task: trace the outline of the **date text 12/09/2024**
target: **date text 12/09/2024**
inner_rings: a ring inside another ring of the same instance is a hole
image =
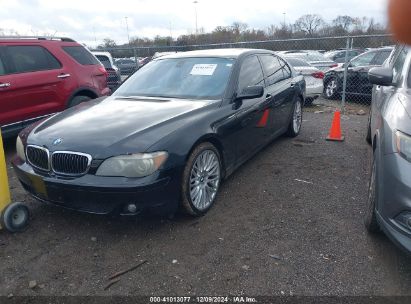
[[[257,302],[256,298],[252,297],[240,296],[195,296],[160,296],[158,297],[150,297],[150,303],[255,303]]]

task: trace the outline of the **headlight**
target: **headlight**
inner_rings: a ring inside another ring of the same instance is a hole
[[[127,177],[131,178],[136,177],[144,177],[152,174],[159,169],[161,165],[165,162],[168,156],[168,152],[154,152],[156,153],[140,154],[124,155],[110,158],[104,161],[97,170],[96,175],[101,176],[106,176]]]
[[[17,154],[22,160],[26,161],[25,150],[24,146],[20,137],[21,136],[18,136],[16,142],[16,150]]]
[[[402,157],[409,161],[411,161],[411,137],[399,131],[395,131],[395,143],[397,151]]]

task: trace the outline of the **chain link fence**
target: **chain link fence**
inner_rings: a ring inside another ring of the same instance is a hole
[[[366,106],[370,105],[372,86],[368,80],[368,72],[371,67],[382,65],[389,56],[393,48],[394,43],[391,35],[368,35],[364,36],[331,37],[313,38],[269,40],[261,41],[253,41],[230,43],[218,43],[191,45],[152,46],[138,47],[119,47],[103,49],[97,51],[108,51],[115,59],[123,75],[128,74],[130,64],[140,67],[148,62],[153,58],[173,52],[181,52],[195,50],[225,48],[251,48],[266,49],[274,51],[286,58],[297,58],[302,59],[319,70],[315,77],[322,77],[323,92],[314,103],[328,103],[336,105],[344,111],[347,107]]]

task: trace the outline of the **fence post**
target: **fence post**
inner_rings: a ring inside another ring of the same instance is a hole
[[[341,111],[344,115],[345,110],[346,94],[347,81],[348,67],[348,54],[350,43],[350,37],[347,37],[346,44],[346,50],[344,64],[344,68],[343,85],[342,100],[341,107]]]
[[[135,60],[137,68],[138,70],[139,66],[139,63],[137,54],[136,49],[137,48],[133,47],[133,53]]]

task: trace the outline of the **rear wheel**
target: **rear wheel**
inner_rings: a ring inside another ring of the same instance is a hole
[[[68,109],[69,108],[73,107],[83,102],[85,102],[90,100],[92,99],[88,96],[84,96],[80,95],[78,96],[76,96],[71,99],[68,105]]]
[[[290,137],[295,137],[300,133],[302,122],[302,102],[301,98],[298,98],[295,103],[293,111],[292,118],[288,127],[287,134]]]
[[[376,214],[377,189],[377,165],[375,153],[374,153],[371,173],[368,192],[368,196],[366,210],[365,214],[364,221],[365,226],[369,232],[374,233],[379,231],[379,225],[377,221]]]
[[[339,87],[339,83],[337,78],[333,77],[329,79],[325,85],[324,90],[324,94],[327,99],[335,99],[338,97]]]
[[[189,158],[185,167],[183,175],[182,196],[182,204],[186,212],[194,216],[202,216],[213,206],[221,181],[221,175],[222,171],[220,155],[218,150],[210,143],[202,143],[194,149]]]

